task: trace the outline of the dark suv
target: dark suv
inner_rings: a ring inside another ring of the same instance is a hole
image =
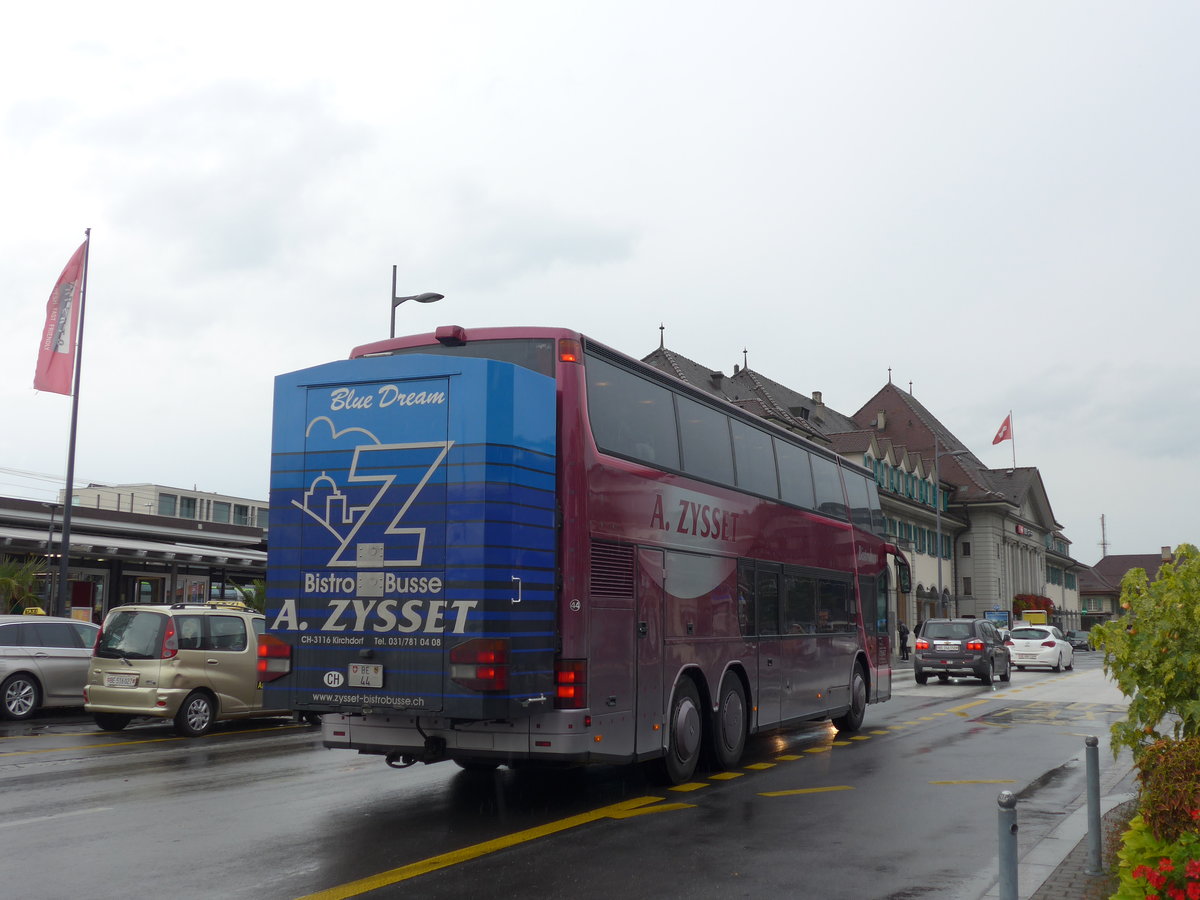
[[[1010,653],[997,629],[989,620],[970,618],[947,619],[927,619],[915,644],[914,661],[914,676],[917,684],[926,684],[930,673],[936,673],[940,680],[946,681],[952,676],[975,676],[985,684],[992,684],[993,676],[998,674],[1002,682],[1010,682],[1011,672]]]

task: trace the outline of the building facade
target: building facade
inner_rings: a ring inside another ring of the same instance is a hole
[[[14,560],[45,560],[45,571],[38,576],[37,603],[48,612],[98,621],[114,606],[132,603],[167,603],[235,596],[237,586],[248,586],[266,575],[265,529],[257,526],[158,514],[154,511],[129,511],[127,498],[120,509],[99,505],[72,505],[69,542],[64,552],[62,504],[0,497],[0,553]],[[60,592],[58,583],[61,553],[69,553],[68,584]],[[240,500],[240,505],[266,510],[264,502]],[[132,492],[122,485],[125,498]]]

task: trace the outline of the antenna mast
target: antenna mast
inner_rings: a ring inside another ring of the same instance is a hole
[[[1100,518],[1101,530],[1101,538],[1100,546],[1102,550],[1102,558],[1107,557],[1109,543],[1108,543],[1106,535],[1105,515],[1103,513]]]

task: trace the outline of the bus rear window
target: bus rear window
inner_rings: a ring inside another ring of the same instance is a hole
[[[469,341],[460,345],[445,345],[440,343],[399,349],[387,355],[425,354],[488,359],[511,363],[550,377],[555,377],[556,349],[555,340],[550,338],[514,339]]]

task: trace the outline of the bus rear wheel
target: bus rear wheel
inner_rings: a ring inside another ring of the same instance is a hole
[[[721,769],[732,769],[740,760],[745,747],[748,717],[746,694],[740,678],[734,672],[729,672],[723,677],[718,697],[718,703],[712,735],[712,756],[715,763]]]
[[[853,732],[858,730],[864,721],[867,703],[867,688],[866,677],[861,666],[856,663],[850,684],[850,708],[842,715],[832,720],[836,729],[841,732]]]
[[[703,717],[698,694],[695,685],[690,679],[684,678],[677,686],[672,699],[666,723],[668,742],[662,764],[666,780],[673,784],[680,784],[690,779],[696,769],[700,754],[703,731]]]

